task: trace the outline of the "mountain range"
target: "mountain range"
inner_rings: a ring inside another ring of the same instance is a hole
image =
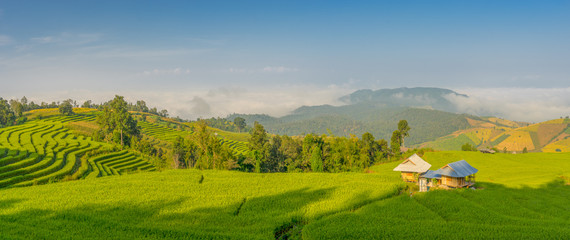
[[[397,127],[398,120],[406,119],[411,127],[409,138],[405,142],[412,145],[434,140],[440,137],[448,135],[458,130],[466,129],[471,127],[467,118],[479,119],[479,117],[458,113],[454,103],[447,98],[452,95],[468,98],[468,96],[448,89],[436,88],[395,88],[397,89],[359,90],[353,93],[339,98],[345,105],[337,106],[326,105],[314,106],[304,106],[295,110],[288,115],[281,117],[276,117],[260,114],[232,114],[227,117],[232,120],[237,117],[243,117],[250,126],[256,121],[262,124],[270,133],[292,135],[301,135],[310,133],[319,134],[330,134],[338,136],[348,136],[353,135],[360,136],[366,132],[370,132],[377,138],[389,139],[392,133]]]
[[[360,136],[366,132],[370,132],[377,138],[389,140],[399,121],[403,119],[407,120],[411,129],[406,140],[407,146],[420,147],[428,147],[438,150],[460,150],[462,146],[467,143],[476,148],[495,148],[502,150],[522,152],[525,148],[529,151],[544,151],[549,152],[570,151],[570,119],[557,119],[536,124],[507,120],[495,117],[476,116],[459,112],[457,106],[451,99],[464,98],[469,99],[467,95],[458,93],[452,90],[439,88],[395,88],[397,89],[360,90],[339,98],[345,105],[337,106],[326,105],[316,106],[303,106],[282,117],[273,117],[268,115],[252,114],[234,114],[227,117],[232,120],[236,117],[243,117],[250,126],[256,121],[262,124],[270,133],[292,135],[302,135],[310,133],[343,136]]]

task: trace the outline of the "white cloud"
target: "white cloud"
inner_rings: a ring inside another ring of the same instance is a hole
[[[332,85],[324,87],[309,85],[301,86],[277,87],[273,89],[247,89],[236,87],[228,87],[213,89],[195,89],[165,90],[144,90],[138,91],[134,90],[110,92],[105,91],[80,90],[56,92],[46,92],[32,96],[27,96],[30,101],[59,101],[71,98],[82,104],[85,100],[91,100],[96,103],[111,100],[115,94],[125,96],[127,101],[132,102],[143,99],[149,107],[155,107],[168,110],[171,116],[179,116],[186,119],[217,117],[223,117],[233,113],[240,113],[255,114],[260,113],[275,116],[283,116],[304,105],[320,105],[324,104],[339,105],[338,98],[353,91],[353,89],[347,89]],[[21,98],[21,96],[4,96],[10,98]]]
[[[483,116],[495,116],[513,120],[533,122],[538,122],[558,118],[562,116],[570,115],[570,88],[471,88],[456,91],[469,95],[469,99],[453,95],[447,96],[447,99],[455,103],[459,112],[463,112]]]
[[[207,115],[211,114],[211,108],[210,106],[203,98],[195,96],[190,102],[189,100],[190,106],[189,112],[194,114],[197,115]]]
[[[93,54],[95,57],[106,58],[136,58],[134,59],[157,57],[167,57],[187,55],[203,53],[204,52],[210,51],[213,49],[177,49],[155,50],[139,50],[135,49],[115,48],[111,48],[113,49],[103,50],[99,49],[99,51]]]
[[[37,44],[44,44],[57,43],[63,45],[83,45],[99,41],[102,39],[103,35],[98,33],[72,33],[64,32],[60,34],[55,36],[43,36],[30,38],[30,42]]]
[[[15,50],[19,52],[32,52],[32,51],[42,47],[44,45],[49,45],[49,47],[55,46],[65,48],[72,48],[74,47],[80,50],[84,49],[88,46],[93,45],[90,43],[96,43],[102,39],[103,35],[98,33],[85,33],[81,34],[69,33],[65,32],[58,35],[32,37],[27,41],[20,43],[16,46],[15,45]],[[0,46],[1,44],[1,38],[0,40]]]
[[[6,35],[0,35],[0,46],[2,46],[9,45],[13,43],[13,39],[10,37]]]
[[[271,89],[247,90],[243,88],[235,87],[227,87],[215,89],[184,91],[176,92],[152,93],[158,95],[156,98],[152,97],[152,101],[157,105],[166,107],[173,116],[179,115],[184,118],[195,119],[199,117],[203,118],[216,117],[224,117],[232,113],[261,114],[268,114],[272,116],[284,116],[299,107],[306,105],[320,105],[325,104],[338,105],[342,104],[338,101],[339,97],[352,92],[352,90],[337,87],[335,84],[328,87],[310,86],[295,86]],[[144,98],[150,97],[145,93],[140,96]]]
[[[191,73],[191,70],[187,68],[186,69],[178,68],[175,68],[171,69],[156,69],[145,71],[142,72],[142,75],[144,76],[148,76],[167,75],[186,75]]]
[[[281,66],[267,66],[262,69],[263,72],[273,72],[277,73],[292,72],[296,72],[299,70],[296,68],[292,68]]]
[[[528,75],[520,76],[516,76],[510,79],[513,81],[517,81],[524,80],[522,81],[531,80],[538,80],[542,78],[542,76],[537,74],[532,74]]]
[[[248,71],[247,69],[243,68],[230,68],[227,70],[231,73],[247,73]]]
[[[313,85],[298,85],[296,86],[276,86],[269,88],[265,87],[257,88],[253,86],[241,87],[163,89],[119,90],[114,91],[102,90],[72,90],[63,92],[45,91],[35,94],[28,92],[17,93],[15,89],[5,91],[4,98],[20,98],[25,94],[30,100],[51,102],[71,98],[81,103],[86,100],[92,100],[97,103],[112,99],[115,94],[124,95],[128,101],[145,100],[149,106],[167,109],[171,116],[178,116],[189,119],[216,117],[224,117],[232,113],[239,113],[254,114],[261,113],[279,117],[286,115],[297,108],[305,105],[310,106],[326,104],[335,105],[341,105],[337,98],[351,93],[357,89],[336,85],[323,86]],[[456,89],[457,93],[468,94],[469,98],[451,95],[446,98],[456,104],[458,111],[483,116],[495,116],[512,120],[532,122],[538,122],[570,115],[570,87],[568,88],[548,89],[526,88],[482,88]],[[176,72],[171,68],[169,72]]]
[[[403,92],[398,92],[400,93],[396,93],[391,96],[394,98],[399,99],[403,99],[404,97]]]
[[[205,44],[212,45],[221,45],[225,44],[226,41],[225,40],[215,39],[211,39],[201,38],[191,37],[193,38],[188,38],[188,40],[193,42]]]
[[[37,43],[41,43],[42,44],[55,42],[56,40],[57,39],[52,36],[46,36],[42,37],[35,37],[30,39],[30,41]]]
[[[283,66],[267,66],[265,67],[256,69],[238,68],[233,67],[228,69],[227,71],[231,73],[280,73],[293,72],[297,72],[300,70],[296,68],[287,67]]]

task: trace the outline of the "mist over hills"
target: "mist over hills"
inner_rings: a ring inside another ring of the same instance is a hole
[[[367,89],[355,91],[354,93],[339,98],[340,101],[348,104],[369,103],[384,104],[385,106],[398,107],[409,107],[430,108],[443,111],[452,112],[456,112],[457,108],[455,103],[450,101],[448,97],[459,97],[468,98],[468,96],[464,94],[460,94],[452,90],[439,88],[426,88],[418,87],[416,88],[407,88],[385,89],[373,90]]]
[[[458,130],[470,127],[467,117],[474,118],[479,117],[458,113],[456,105],[448,99],[449,96],[467,98],[468,96],[448,89],[436,88],[395,88],[397,89],[360,90],[340,98],[346,105],[338,106],[325,105],[315,106],[304,106],[294,110],[291,114],[278,118],[262,114],[232,114],[227,117],[232,120],[236,117],[243,117],[250,126],[256,121],[263,125],[270,133],[292,135],[301,135],[310,133],[321,134],[331,134],[339,136],[361,135],[366,132],[370,132],[377,138],[389,139],[399,120],[406,119],[411,127],[410,136],[405,143],[412,145],[432,140],[452,133]]]

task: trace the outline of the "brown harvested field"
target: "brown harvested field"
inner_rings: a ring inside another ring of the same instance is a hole
[[[508,120],[497,118],[492,117],[487,119],[491,122],[492,122],[503,125],[515,128],[517,128],[521,126],[516,122]]]
[[[542,146],[544,146],[551,142],[551,140],[559,135],[566,129],[568,125],[566,124],[540,124],[538,128],[538,134],[539,140]]]
[[[493,129],[491,132],[491,133],[488,138],[488,141],[492,141],[493,140],[500,135],[505,132],[505,131],[497,129]]]
[[[469,118],[466,118],[469,124],[474,127],[491,128],[495,127],[496,125],[491,123],[482,121]]]
[[[552,142],[560,141],[565,139],[569,137],[570,137],[570,134],[564,132],[564,133],[561,134],[555,138]]]

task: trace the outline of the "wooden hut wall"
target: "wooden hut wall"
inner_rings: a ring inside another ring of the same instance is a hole
[[[417,181],[416,180],[414,177],[414,173],[410,172],[402,172],[401,175],[403,180],[413,182]]]
[[[466,185],[465,178],[459,178],[446,176],[442,176],[441,181],[442,179],[442,185],[445,185],[451,187],[463,187]]]

